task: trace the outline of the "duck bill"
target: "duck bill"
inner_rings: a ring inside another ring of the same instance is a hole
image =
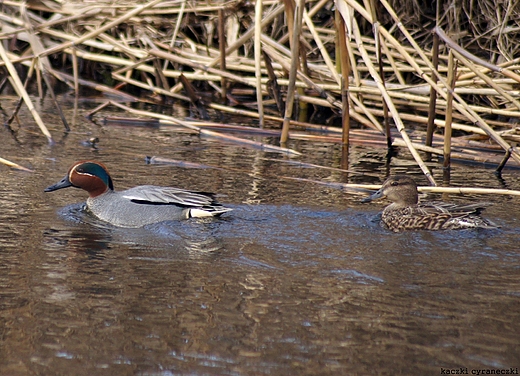
[[[362,202],[369,202],[375,200],[376,200],[385,196],[383,193],[383,189],[380,189],[368,197],[365,198],[360,201]]]
[[[65,176],[64,178],[57,183],[48,187],[44,189],[44,192],[50,192],[55,191],[60,189],[69,187],[73,186],[71,182],[70,181],[68,176]]]

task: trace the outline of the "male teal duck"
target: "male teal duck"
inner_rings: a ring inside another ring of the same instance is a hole
[[[480,216],[480,212],[490,204],[480,203],[465,205],[459,205],[440,202],[418,203],[418,192],[416,183],[410,176],[396,175],[387,179],[379,190],[361,201],[368,202],[382,197],[386,197],[393,202],[382,211],[382,223],[391,230],[395,232],[406,230],[439,230],[481,228],[496,228],[496,225]]]
[[[216,201],[212,193],[190,191],[177,188],[148,185],[139,186],[123,191],[115,191],[112,180],[106,167],[101,163],[93,161],[81,161],[74,164],[69,170],[67,175],[59,182],[46,188],[45,193],[68,187],[74,187],[83,189],[89,193],[85,208],[98,218],[115,226],[135,228],[168,220],[177,220],[195,217],[207,217],[218,216],[233,209],[224,207]]]

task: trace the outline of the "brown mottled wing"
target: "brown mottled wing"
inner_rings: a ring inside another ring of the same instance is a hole
[[[491,203],[481,202],[473,204],[460,205],[442,202],[427,202],[429,203],[419,204],[416,209],[421,212],[428,213],[450,213],[453,215],[466,215],[473,214],[477,215],[481,213],[485,208],[491,205]]]
[[[382,219],[386,226],[394,232],[398,232],[404,230],[422,229],[437,230],[442,228],[445,223],[454,216],[448,212],[431,210],[431,208],[411,207],[406,208],[392,210],[387,212],[383,212]]]
[[[389,229],[396,232],[408,229],[425,229],[429,230],[452,229],[479,227],[496,227],[496,225],[478,216],[481,211],[490,204],[486,203],[459,205],[438,202],[434,203],[422,204],[415,207],[409,207],[383,212],[382,220]]]

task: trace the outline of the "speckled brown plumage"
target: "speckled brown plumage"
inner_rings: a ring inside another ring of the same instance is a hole
[[[382,217],[382,223],[391,230],[395,232],[406,230],[416,230],[420,229],[429,230],[439,230],[477,228],[496,228],[496,225],[480,216],[480,212],[490,204],[484,203],[480,203],[465,205],[459,205],[440,202],[418,203],[418,195],[417,186],[414,180],[410,177],[403,175],[397,175],[387,179],[384,183],[380,190],[364,200],[365,202],[387,196],[386,197],[393,202],[383,210]]]

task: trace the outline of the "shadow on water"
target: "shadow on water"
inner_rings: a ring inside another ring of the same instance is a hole
[[[518,367],[520,320],[520,270],[518,201],[507,197],[488,197],[494,204],[484,214],[502,227],[496,230],[392,233],[379,225],[378,214],[385,203],[359,204],[360,197],[315,184],[281,179],[284,175],[323,181],[343,181],[344,176],[325,170],[283,163],[284,156],[228,145],[164,129],[99,129],[78,121],[77,132],[70,134],[57,149],[19,135],[36,156],[31,161],[36,174],[4,171],[5,191],[0,200],[0,321],[2,325],[0,366],[4,374],[140,374],[149,375],[190,374],[238,375],[327,374],[438,374],[443,367],[477,369]],[[61,178],[73,161],[96,158],[109,166],[117,190],[141,184],[166,185],[222,193],[221,201],[235,210],[216,219],[162,222],[139,229],[116,228],[101,222],[82,211],[85,192],[71,189],[44,195],[43,188]],[[355,147],[350,157],[353,170],[379,174],[381,178],[354,176],[354,182],[379,182],[385,179],[384,151]],[[306,162],[329,166],[337,166],[338,147],[327,144],[300,142],[292,146],[304,151]],[[452,173],[452,184],[497,187],[500,183],[489,174],[466,167]],[[209,166],[223,166],[226,171],[145,165],[143,156],[152,153]],[[77,146],[92,134],[100,138],[97,151]],[[516,173],[504,171],[502,177],[512,189],[520,186]],[[392,172],[407,170],[421,177],[408,161],[400,160]],[[451,196],[451,201],[471,202],[479,196]],[[7,142],[6,151],[16,156],[21,151]]]

